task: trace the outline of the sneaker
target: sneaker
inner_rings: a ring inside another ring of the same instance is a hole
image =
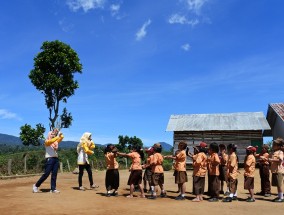
[[[166,192],[162,193],[161,192],[160,197],[163,198],[167,197]]]
[[[265,195],[264,193],[264,197],[270,197],[272,195],[270,193],[266,193]]]
[[[113,191],[115,192],[111,193],[111,196],[113,196],[117,197],[118,196],[118,192]]]
[[[153,196],[148,197],[148,199],[155,200],[157,199],[157,196],[155,195],[151,195]]]
[[[249,196],[246,200],[246,202],[255,202],[255,199],[254,199],[250,197]]]
[[[232,198],[231,197],[227,197],[223,199],[222,202],[232,202]]]
[[[223,195],[228,196],[230,195],[230,192],[226,191],[228,192],[224,192],[226,193]]]
[[[277,198],[274,199],[273,202],[284,202],[284,199],[281,199],[277,197]]]
[[[39,192],[38,187],[36,187],[35,183],[33,186],[33,193],[38,193]]]
[[[85,191],[85,189],[82,185],[80,188],[79,186],[79,190],[84,191]]]
[[[185,197],[184,197],[180,195],[176,197],[175,200],[185,200]]]
[[[91,184],[90,189],[95,189],[100,187],[97,185],[92,185]]]
[[[219,201],[218,198],[211,198],[207,201],[212,202],[218,202]]]
[[[111,193],[107,192],[106,195],[106,197],[110,197],[111,195]]]
[[[60,191],[55,189],[56,190],[50,190],[50,193],[60,193]]]
[[[232,199],[233,201],[237,201],[238,200],[237,196],[233,196]]]
[[[265,194],[261,191],[262,192],[257,192],[256,195],[263,195]]]

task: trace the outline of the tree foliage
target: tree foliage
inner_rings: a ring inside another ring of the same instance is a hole
[[[67,99],[71,96],[75,94],[75,90],[79,87],[78,81],[74,80],[74,74],[78,73],[82,74],[82,66],[76,52],[68,45],[55,39],[55,41],[48,42],[50,41],[43,42],[40,53],[38,53],[34,59],[34,67],[30,72],[29,77],[32,83],[45,97],[45,104],[49,112],[49,126],[51,131],[55,127],[60,128],[67,128],[72,125],[73,117],[67,110],[65,106],[60,114],[60,103],[67,103]],[[33,129],[27,124],[21,127],[21,133],[20,137],[24,145],[33,144],[37,145],[41,139],[35,139],[42,137],[44,132],[41,126],[40,130],[39,128]],[[37,132],[43,131],[41,135]]]
[[[123,136],[124,135],[120,135],[118,136],[119,142],[117,145],[118,150],[121,151],[125,152],[131,149],[132,147],[139,146],[142,148],[143,147],[143,143],[141,139],[136,137],[137,136],[129,137],[127,135]]]
[[[44,127],[42,124],[38,124],[37,123],[36,128],[32,128],[30,125],[26,124],[23,126],[21,126],[20,138],[22,141],[23,145],[27,146],[31,145],[35,146],[39,146],[41,144],[40,140],[44,139],[43,133],[44,133],[46,129]]]
[[[48,41],[44,42],[41,48],[42,52],[39,53],[34,59],[34,69],[30,71],[29,77],[32,83],[37,89],[43,93],[45,98],[45,103],[49,111],[50,129],[54,128],[59,116],[60,118],[61,122],[60,127],[68,128],[72,123],[72,117],[65,107],[60,117],[59,114],[60,102],[67,103],[67,99],[74,94],[76,89],[79,88],[79,84],[74,78],[74,73],[82,73],[82,66],[80,62],[79,58],[76,52],[68,45],[57,40],[49,42]]]

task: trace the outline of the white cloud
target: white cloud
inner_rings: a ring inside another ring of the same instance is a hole
[[[187,5],[189,10],[195,13],[195,14],[199,14],[201,9],[208,0],[186,0]]]
[[[187,42],[186,44],[182,45],[181,48],[186,51],[189,51],[191,47]]]
[[[0,109],[0,119],[15,119],[20,121],[22,120],[21,118],[17,116],[17,114],[10,112],[9,111],[4,109]]]
[[[67,23],[65,19],[63,19],[58,22],[60,27],[61,27],[62,31],[66,32],[70,32],[74,27],[74,25],[70,23]]]
[[[193,26],[194,26],[199,23],[199,20],[198,19],[190,20],[187,19],[186,16],[177,14],[172,14],[169,19],[168,22],[171,24],[187,24]]]
[[[119,12],[120,8],[120,5],[118,4],[112,4],[110,7],[111,14],[112,16],[116,16]]]
[[[142,27],[140,28],[136,34],[136,40],[138,41],[142,39],[146,36],[147,33],[146,28],[151,24],[151,20],[149,19],[148,21],[144,23]]]
[[[103,8],[105,3],[105,0],[67,0],[67,2],[66,2],[70,9],[75,12],[80,9],[82,8],[85,11],[83,12],[87,12],[89,10],[99,8]]]

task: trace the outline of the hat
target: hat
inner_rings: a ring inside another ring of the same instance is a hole
[[[245,149],[252,152],[256,152],[257,148],[258,147],[249,146]]]
[[[204,148],[208,147],[206,146],[208,145],[204,142],[201,142],[199,145],[199,147]]]

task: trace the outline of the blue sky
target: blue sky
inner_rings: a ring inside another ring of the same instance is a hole
[[[171,114],[223,113],[261,111],[266,115],[268,103],[283,102],[284,85],[284,20],[283,15],[284,1],[280,0],[128,0],[12,0],[0,2],[0,133],[19,136],[20,127],[26,123],[34,126],[38,123],[42,123],[48,128],[48,114],[43,97],[30,82],[28,75],[33,68],[34,59],[44,41],[59,40],[70,45],[78,54],[83,67],[83,73],[74,78],[79,81],[80,87],[68,101],[66,107],[72,113],[74,120],[71,128],[63,130],[66,140],[78,141],[82,134],[86,131],[92,132],[95,143],[105,144],[110,142],[117,143],[118,135],[138,136],[148,146],[158,141],[172,143],[172,132],[165,132],[168,121]]]

